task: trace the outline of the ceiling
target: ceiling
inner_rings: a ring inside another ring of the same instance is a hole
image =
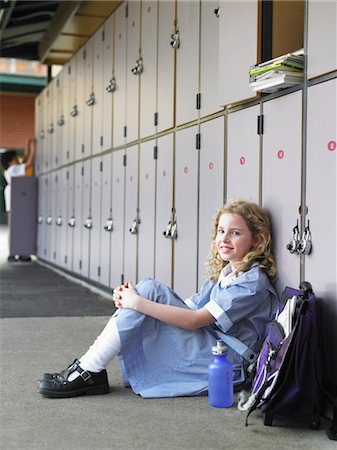
[[[100,26],[123,1],[102,1],[96,0],[74,1],[57,1],[51,0],[47,1],[1,0],[0,9],[1,39],[1,57],[35,60],[48,65],[59,64],[64,65],[83,44]]]

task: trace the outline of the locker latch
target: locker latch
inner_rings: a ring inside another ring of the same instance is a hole
[[[38,217],[37,223],[38,221],[38,224],[42,224],[43,222],[43,218],[40,214]]]
[[[49,225],[53,224],[52,223],[52,217],[50,216],[48,216],[46,220],[46,224]]]
[[[60,126],[64,125],[65,121],[64,120],[64,115],[61,115],[58,121],[57,122],[58,126]]]
[[[129,230],[131,234],[136,234],[138,233],[139,225],[141,222],[139,218],[137,216],[133,222],[133,223],[130,229]]]
[[[220,4],[218,7],[214,9],[214,13],[216,17],[220,17]]]
[[[177,238],[177,225],[176,221],[173,221],[173,223],[170,219],[166,228],[163,233],[163,235],[165,238],[173,240]]]
[[[298,221],[297,219],[297,223],[293,229],[292,239],[287,245],[287,249],[288,249],[290,253],[296,253],[298,252],[299,240],[299,232]]]
[[[171,34],[171,38],[170,45],[173,49],[178,49],[180,46],[180,34],[178,29],[176,32]]]
[[[69,219],[68,224],[70,227],[75,227],[76,221],[74,216],[73,216]]]
[[[45,135],[44,130],[41,130],[39,134],[40,139],[44,139],[45,137]]]
[[[131,70],[134,75],[138,75],[142,73],[143,71],[143,60],[141,56],[136,62],[135,66],[131,69]]]
[[[51,123],[48,128],[47,130],[49,134],[52,134],[54,131],[54,127],[53,123]]]
[[[109,232],[113,231],[113,222],[112,218],[108,218],[106,222],[106,225],[104,226],[104,230],[109,231]]]
[[[85,228],[90,229],[92,228],[92,218],[90,217],[88,217],[85,222],[84,225]]]
[[[70,110],[70,114],[73,118],[74,117],[78,115],[78,109],[77,105],[74,105],[71,111]]]
[[[86,100],[87,107],[88,106],[93,106],[95,103],[95,97],[94,93],[91,93],[88,100]]]
[[[308,219],[308,223],[304,230],[302,234],[301,240],[299,242],[298,247],[298,251],[299,253],[308,255],[310,254],[312,249],[311,234],[309,221]]]
[[[108,86],[106,86],[106,91],[110,93],[114,92],[115,91],[117,86],[116,82],[116,78],[114,77],[110,79]]]
[[[56,220],[56,225],[58,226],[62,226],[62,221],[63,223],[62,219],[61,215],[60,217],[59,215]]]

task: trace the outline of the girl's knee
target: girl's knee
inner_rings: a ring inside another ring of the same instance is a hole
[[[136,289],[139,295],[145,298],[156,301],[159,295],[163,294],[169,288],[156,280],[148,277],[143,279],[136,285]]]

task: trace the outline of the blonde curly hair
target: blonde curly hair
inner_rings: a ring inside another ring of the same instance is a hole
[[[209,276],[211,281],[216,282],[222,270],[228,263],[220,258],[216,242],[216,238],[218,231],[218,224],[221,216],[225,213],[230,213],[239,215],[244,219],[249,229],[254,237],[260,236],[260,241],[257,246],[247,253],[241,262],[236,265],[236,273],[248,271],[251,267],[253,263],[257,263],[261,269],[263,269],[271,280],[274,280],[276,276],[276,262],[272,250],[271,222],[267,211],[254,203],[243,200],[233,200],[220,207],[213,216],[212,239],[210,250],[210,255],[205,262],[208,269]]]

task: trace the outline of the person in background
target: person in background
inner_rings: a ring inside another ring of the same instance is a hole
[[[8,227],[10,231],[11,217],[11,181],[12,177],[20,176],[31,175],[32,168],[34,163],[36,150],[36,138],[29,138],[26,145],[25,150],[24,158],[21,163],[16,150],[8,150],[1,154],[1,164],[3,171],[4,177],[7,183],[4,190],[5,207],[8,219]],[[25,261],[30,261],[30,256],[22,256],[19,258]],[[8,255],[8,261],[15,261],[15,255]]]
[[[209,275],[199,292],[184,300],[168,287],[153,279],[147,277],[135,286],[130,281],[114,289],[113,297],[117,310],[93,344],[84,355],[60,373],[45,373],[40,377],[38,390],[43,396],[57,398],[109,393],[106,367],[114,357],[119,356],[124,384],[145,398],[205,395],[208,390],[208,365],[213,357],[211,349],[218,339],[225,339],[225,335],[244,345],[248,351],[258,353],[268,330],[268,325],[274,318],[279,302],[272,283],[276,273],[276,265],[272,250],[270,221],[266,211],[254,203],[239,200],[230,202],[219,209],[214,216],[210,255],[207,261]],[[238,387],[246,382],[248,361],[234,347],[229,347],[228,358],[233,365],[233,382]]]

